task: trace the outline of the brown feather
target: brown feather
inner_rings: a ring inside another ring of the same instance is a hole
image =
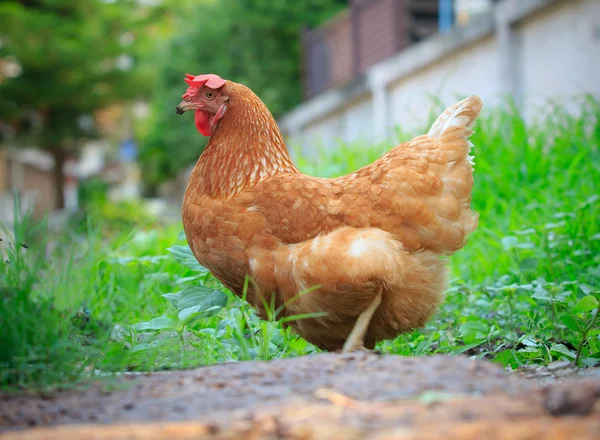
[[[223,91],[231,98],[227,110],[191,175],[183,204],[183,223],[189,243],[198,260],[236,294],[241,295],[246,274],[252,278],[246,299],[264,315],[263,302],[274,298],[276,307],[289,302],[283,313],[288,316],[301,313],[328,312],[325,317],[294,321],[289,324],[304,338],[322,348],[330,350],[341,348],[357,317],[383,286],[383,301],[372,320],[366,339],[367,346],[424,324],[441,302],[446,284],[446,262],[439,255],[451,254],[464,246],[466,238],[477,226],[477,215],[470,210],[473,169],[469,157],[471,126],[481,110],[481,101],[476,97],[468,98],[445,111],[427,134],[398,146],[371,164],[351,174],[333,179],[316,178],[300,173],[292,162],[275,121],[264,104],[247,87],[227,81]],[[318,289],[302,294],[317,285]]]

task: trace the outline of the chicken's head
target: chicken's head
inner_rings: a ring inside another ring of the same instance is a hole
[[[176,108],[176,114],[182,114],[186,111],[195,110],[195,124],[199,132],[206,136],[210,136],[213,132],[215,127],[226,111],[229,97],[224,94],[222,89],[226,81],[214,74],[208,74],[195,76],[187,74],[184,80],[189,86],[184,95],[182,96],[183,100]]]

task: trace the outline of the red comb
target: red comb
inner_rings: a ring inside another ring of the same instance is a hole
[[[204,85],[212,89],[218,89],[222,87],[225,83],[223,79],[217,75],[213,74],[208,74],[195,76],[190,74],[186,73],[186,78],[183,80],[190,86],[187,90],[185,94],[183,95],[183,99],[189,99],[193,98],[196,94],[198,88]]]
[[[223,86],[226,82],[222,78],[217,75],[213,74],[208,74],[195,76],[190,74],[186,73],[186,77],[184,81],[191,86],[195,86],[198,87],[204,85],[212,89],[217,89]]]

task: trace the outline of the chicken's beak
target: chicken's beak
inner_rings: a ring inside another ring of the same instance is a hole
[[[180,115],[187,111],[192,110],[198,107],[198,105],[194,103],[183,100],[176,108],[176,114]]]

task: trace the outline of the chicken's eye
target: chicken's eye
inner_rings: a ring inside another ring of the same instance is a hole
[[[216,96],[215,92],[211,90],[207,90],[205,93],[205,97],[210,100],[214,99],[215,95]]]

